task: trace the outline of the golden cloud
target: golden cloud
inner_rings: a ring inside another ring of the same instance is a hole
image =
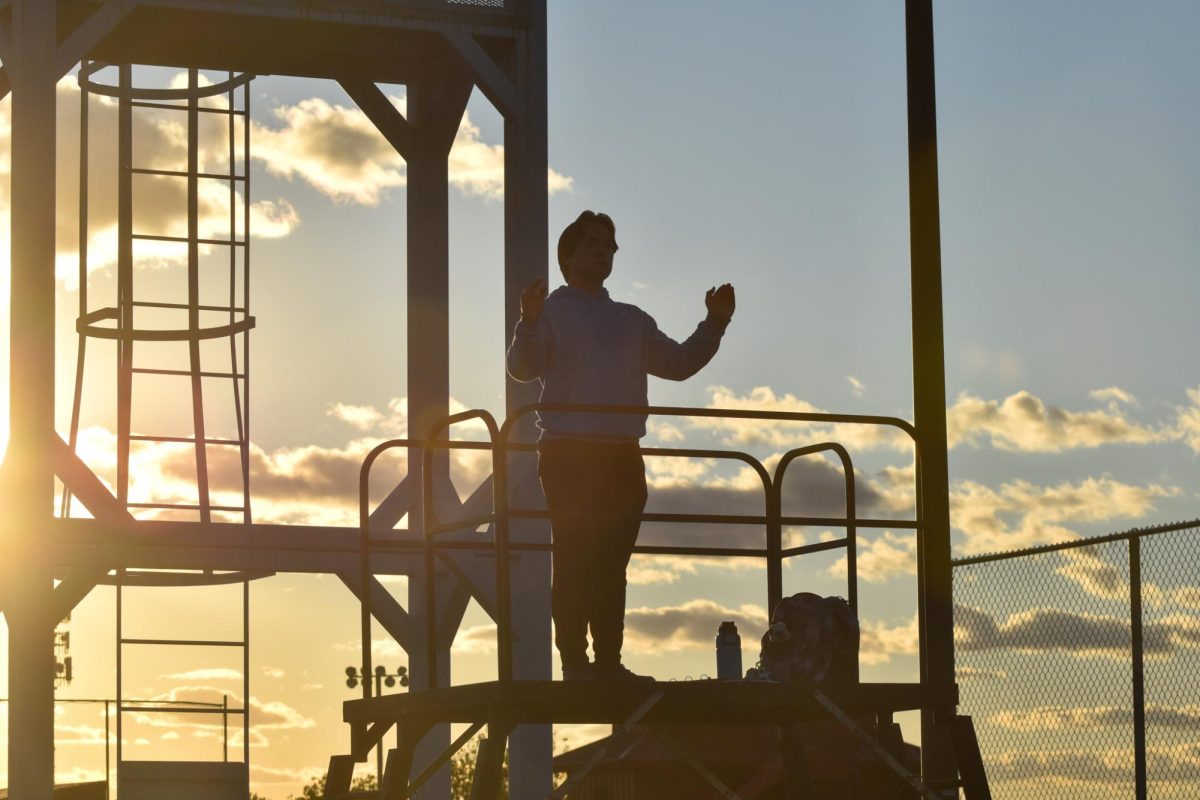
[[[406,164],[361,110],[314,97],[275,110],[276,126],[254,124],[252,157],[262,161],[269,172],[284,178],[300,178],[333,200],[376,206],[387,191],[406,185]],[[504,147],[483,142],[480,129],[466,112],[458,129],[448,161],[449,183],[465,195],[499,199],[503,197],[504,177]],[[550,193],[571,190],[573,180],[550,168],[546,186]],[[406,97],[389,95],[389,100],[403,114],[406,109]]]

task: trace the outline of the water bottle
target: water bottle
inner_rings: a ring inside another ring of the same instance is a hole
[[[724,680],[737,680],[742,678],[742,664],[741,641],[734,621],[726,621],[721,623],[716,638],[717,678]]]

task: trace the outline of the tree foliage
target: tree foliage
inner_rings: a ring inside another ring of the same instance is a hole
[[[479,740],[475,739],[465,746],[452,758],[450,766],[451,800],[469,800],[471,785],[474,775]],[[327,776],[323,775],[312,780],[304,786],[299,795],[290,795],[288,800],[323,800]],[[371,774],[354,780],[351,787],[351,791],[373,791],[377,788],[375,775]],[[502,769],[502,790],[498,800],[508,800],[508,756],[506,751],[505,759]],[[259,795],[251,793],[250,800],[267,800]]]

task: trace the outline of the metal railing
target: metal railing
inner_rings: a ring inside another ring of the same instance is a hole
[[[849,603],[857,611],[856,533],[859,528],[913,529],[919,541],[922,533],[919,454],[913,425],[895,417],[657,406],[620,406],[535,403],[516,409],[501,426],[488,411],[472,410],[452,415],[435,424],[423,441],[398,437],[373,447],[362,464],[359,481],[361,600],[362,658],[365,671],[371,671],[371,593],[367,585],[371,576],[370,505],[368,487],[372,466],[384,452],[401,447],[423,449],[421,543],[406,543],[421,548],[424,559],[426,615],[425,637],[436,638],[436,554],[439,548],[493,551],[495,556],[498,677],[505,682],[513,679],[511,615],[511,556],[514,551],[550,551],[550,544],[510,541],[511,519],[549,519],[548,511],[509,507],[508,453],[537,451],[534,444],[508,442],[513,430],[526,415],[542,411],[599,414],[622,414],[885,426],[897,428],[912,440],[916,459],[916,512],[913,520],[857,518],[853,463],[846,448],[835,442],[822,442],[788,451],[779,460],[772,475],[756,457],[740,451],[678,448],[641,448],[644,455],[725,459],[743,462],[759,476],[765,495],[765,515],[642,513],[642,522],[760,525],[766,528],[766,548],[637,545],[634,554],[745,557],[765,558],[767,564],[768,616],[782,596],[782,567],[787,558],[845,547]],[[491,452],[493,509],[487,514],[445,522],[436,519],[432,473],[434,450],[483,449]],[[782,514],[782,488],[787,469],[797,458],[828,451],[838,455],[845,477],[846,513],[844,517],[791,516]],[[826,526],[846,528],[846,537],[784,549],[782,533],[785,526]],[[440,438],[451,426],[473,420],[481,421],[488,431],[488,442],[452,441]],[[451,531],[473,529],[485,524],[493,525],[493,542],[435,542],[437,536]],[[438,648],[435,641],[427,641],[425,650],[428,688],[437,687]],[[918,607],[923,607],[923,588],[918,584]],[[370,686],[363,684],[363,699],[371,698]]]
[[[1043,797],[1050,782],[1056,798],[1200,796],[1200,697],[1194,689],[1200,670],[1200,532],[1200,519],[1010,552],[954,559],[956,654],[963,708],[973,716],[994,796],[1007,799]]]

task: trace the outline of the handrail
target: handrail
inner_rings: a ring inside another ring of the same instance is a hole
[[[359,474],[361,615],[364,674],[371,672],[370,510],[368,485],[371,468],[380,455],[393,447],[422,447],[422,547],[425,569],[426,633],[431,639],[426,655],[428,688],[437,687],[436,606],[435,552],[438,547],[453,549],[486,549],[486,545],[458,542],[434,543],[434,535],[490,523],[494,525],[492,548],[496,561],[498,675],[501,681],[512,680],[511,593],[510,557],[513,550],[547,551],[548,545],[509,542],[511,518],[547,518],[549,513],[533,509],[509,509],[507,453],[535,451],[536,445],[507,441],[518,421],[532,412],[549,411],[576,413],[626,414],[876,425],[898,428],[913,442],[915,458],[916,520],[857,520],[853,465],[846,448],[837,443],[827,442],[787,451],[777,465],[773,477],[755,456],[738,451],[656,448],[639,448],[642,454],[736,459],[748,465],[761,477],[766,495],[766,514],[762,517],[731,515],[643,514],[642,521],[763,524],[767,525],[767,549],[637,546],[634,553],[741,555],[766,558],[768,565],[768,605],[771,610],[782,597],[782,560],[795,555],[843,547],[847,550],[848,601],[857,610],[856,527],[911,527],[918,535],[918,548],[922,546],[921,471],[919,446],[913,426],[899,417],[656,406],[613,406],[593,404],[530,403],[515,410],[499,427],[491,414],[483,410],[469,410],[443,418],[432,427],[426,440],[392,439],[375,446],[365,458]],[[437,520],[432,479],[433,451],[437,449],[491,450],[493,508],[491,513],[439,524]],[[846,479],[846,518],[786,517],[782,515],[782,481],[788,467],[798,457],[831,450],[839,456]],[[800,524],[843,524],[848,533],[844,539],[783,550],[782,526]],[[452,425],[479,418],[488,430],[489,442],[457,442],[437,437]],[[918,579],[918,606],[923,608],[924,586]],[[363,684],[363,699],[371,698],[370,681]]]
[[[855,474],[851,458],[845,447],[835,442],[825,442],[791,450],[784,454],[776,466],[772,488],[772,500],[775,504],[775,515],[777,520],[782,520],[782,493],[783,479],[787,469],[794,460],[800,457],[826,451],[835,451],[842,463],[846,487],[846,536],[844,540],[847,553],[847,601],[857,616],[858,609],[857,586],[856,517],[856,501]],[[776,555],[768,561],[769,596],[773,585],[778,593],[775,603],[782,597],[782,562],[785,557],[782,550],[782,523],[778,522]],[[773,612],[774,606],[773,601],[769,607]],[[773,543],[769,541],[767,547],[772,548]],[[830,542],[829,545],[835,545],[839,542]]]

